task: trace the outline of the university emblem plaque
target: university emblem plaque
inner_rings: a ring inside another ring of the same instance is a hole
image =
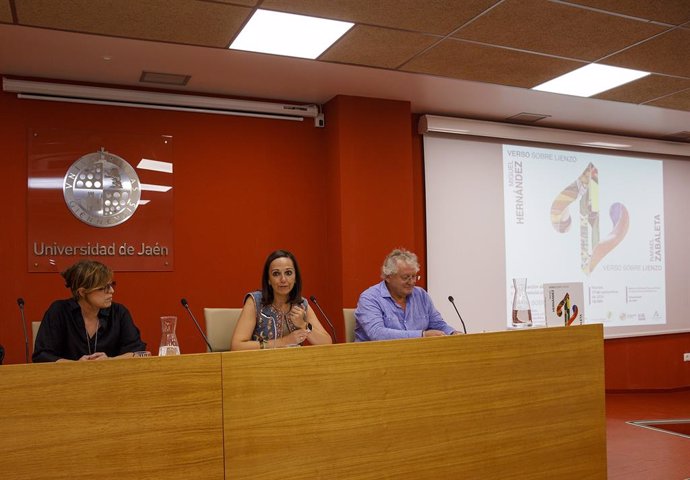
[[[134,168],[124,159],[101,148],[99,151],[87,154],[81,157],[70,166],[64,178],[63,185],[63,193],[66,204],[73,215],[83,222],[91,226],[105,228],[119,225],[131,218],[138,206],[141,194],[139,178]]]

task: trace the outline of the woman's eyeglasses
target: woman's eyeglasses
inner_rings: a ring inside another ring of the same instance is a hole
[[[94,291],[102,291],[107,292],[111,290],[114,291],[115,285],[116,287],[116,283],[117,282],[113,281],[102,287],[96,288],[95,287]]]

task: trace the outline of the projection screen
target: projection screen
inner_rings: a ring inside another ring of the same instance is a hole
[[[566,146],[426,133],[424,145],[427,236],[427,286],[437,308],[448,322],[460,329],[460,322],[447,296],[453,296],[470,333],[511,329],[513,277],[527,277],[527,291],[535,327],[545,326],[543,283],[581,282],[583,286],[585,323],[604,323],[606,338],[690,331],[690,253],[686,239],[690,238],[689,206],[690,202],[690,160],[678,157]]]

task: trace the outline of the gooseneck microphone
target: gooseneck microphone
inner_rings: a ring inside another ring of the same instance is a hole
[[[466,327],[462,318],[454,302],[454,300],[453,296],[449,296],[448,299],[452,304],[462,324],[464,333],[467,334],[467,332]]]
[[[27,331],[25,318],[24,311],[24,299],[20,297],[16,300],[20,311],[22,324],[25,343],[25,358],[27,365],[29,362],[29,343]]]
[[[191,311],[188,304],[187,300],[184,298],[182,298],[181,301],[182,306],[185,308],[192,319],[196,327],[203,338],[208,347],[209,352],[214,352],[209,342],[207,337],[203,331],[195,317]]]
[[[337,337],[335,329],[333,325],[321,307],[317,301],[316,297],[312,295],[309,298],[313,304],[317,307],[319,311],[326,321],[330,328],[333,334],[333,337],[334,343],[337,343]]]

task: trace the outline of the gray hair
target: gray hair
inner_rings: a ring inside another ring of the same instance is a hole
[[[404,263],[415,268],[418,271],[420,267],[418,261],[416,254],[405,249],[399,248],[394,250],[388,254],[383,263],[381,271],[381,277],[384,278],[390,275],[397,274],[399,263]]]

